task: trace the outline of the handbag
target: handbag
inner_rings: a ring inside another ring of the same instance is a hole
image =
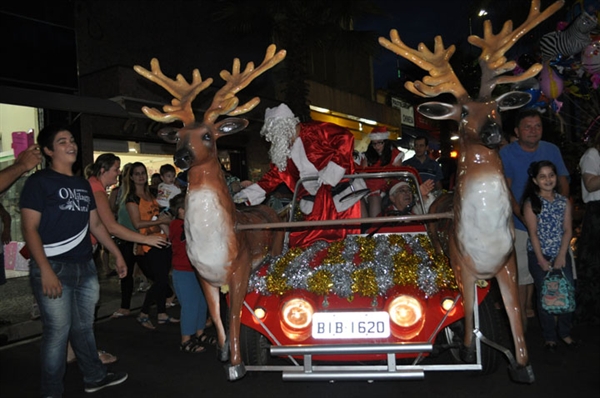
[[[544,310],[551,314],[557,315],[574,312],[576,304],[575,301],[575,289],[572,283],[566,278],[562,269],[560,271],[551,269],[547,273],[543,283],[541,295],[541,303]]]

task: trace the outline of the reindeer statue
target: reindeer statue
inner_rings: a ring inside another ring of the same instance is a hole
[[[430,212],[453,211],[453,221],[440,221],[428,227],[435,248],[448,254],[464,299],[465,331],[472,331],[476,281],[496,277],[510,322],[517,358],[516,363],[509,352],[511,378],[516,382],[533,383],[534,377],[529,361],[520,314],[516,276],[516,262],[513,250],[514,231],[511,215],[510,197],[497,148],[502,138],[500,111],[517,108],[526,104],[530,98],[529,94],[521,92],[509,92],[493,100],[492,93],[497,84],[520,82],[536,75],[543,67],[537,63],[519,76],[502,74],[515,69],[516,63],[505,58],[504,54],[525,34],[562,7],[565,1],[557,1],[541,13],[539,0],[533,0],[527,20],[513,32],[512,20],[505,22],[501,32],[494,36],[490,20],[484,21],[484,37],[470,36],[468,42],[482,49],[479,61],[482,74],[479,98],[472,100],[452,70],[449,61],[455,50],[453,45],[446,49],[440,36],[435,37],[434,53],[421,43],[416,50],[408,47],[401,40],[396,30],[391,31],[389,40],[383,37],[378,40],[382,46],[409,60],[430,73],[422,81],[406,82],[406,89],[422,97],[434,97],[443,93],[450,93],[458,100],[457,104],[430,102],[422,104],[417,108],[420,113],[433,119],[449,119],[459,122],[461,154],[458,161],[456,188],[452,197],[442,195],[432,205]],[[474,359],[475,341],[471,332],[465,332],[462,359],[471,363]]]
[[[163,106],[164,113],[147,107],[141,109],[151,119],[161,122],[181,121],[185,127],[176,130],[165,128],[158,133],[167,141],[178,143],[174,161],[179,168],[188,169],[188,189],[186,203],[185,229],[188,256],[201,278],[201,282],[218,335],[217,356],[223,363],[230,359],[227,369],[227,380],[236,380],[244,376],[246,371],[241,359],[239,340],[241,310],[251,271],[260,265],[267,256],[277,256],[283,251],[283,230],[237,231],[235,225],[277,222],[279,218],[274,210],[266,206],[256,206],[238,211],[231,197],[217,156],[216,141],[219,137],[241,131],[247,126],[248,121],[240,118],[228,118],[216,123],[220,115],[236,116],[248,112],[257,106],[260,100],[256,97],[241,106],[236,94],[261,74],[282,61],[286,55],[285,49],[277,52],[274,44],[267,49],[263,63],[255,69],[251,61],[240,74],[240,62],[236,57],[231,73],[225,70],[219,74],[226,84],[216,92],[212,103],[205,113],[203,123],[196,123],[191,104],[198,94],[213,83],[210,78],[203,81],[197,69],[193,71],[193,80],[190,84],[179,74],[175,81],[162,74],[158,60],[151,59],[151,72],[140,66],[133,67],[137,73],[166,89],[174,98],[171,105]],[[227,335],[220,316],[220,301],[219,288],[225,285],[229,286],[229,335]]]

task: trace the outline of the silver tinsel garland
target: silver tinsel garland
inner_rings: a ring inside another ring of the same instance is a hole
[[[455,281],[447,277],[453,273],[444,257],[435,255],[426,234],[382,235],[370,237],[352,235],[340,242],[319,241],[306,248],[294,248],[272,260],[266,270],[262,269],[252,275],[249,282],[249,292],[255,291],[263,295],[282,294],[291,289],[299,289],[322,295],[333,294],[351,300],[354,294],[360,294],[367,297],[383,296],[390,289],[397,285],[410,285],[418,287],[427,297],[434,295],[442,288],[456,289]],[[321,264],[313,264],[316,257],[327,253]]]

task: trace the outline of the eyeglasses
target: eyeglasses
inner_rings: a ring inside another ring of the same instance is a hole
[[[405,188],[401,188],[397,189],[394,193],[394,195],[400,193],[405,193],[403,194],[412,193],[412,190],[410,188],[406,187]]]

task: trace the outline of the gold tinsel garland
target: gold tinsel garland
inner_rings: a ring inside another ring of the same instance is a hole
[[[432,245],[427,236],[423,234],[409,235],[391,234],[373,237],[359,236],[350,236],[343,240],[330,243],[320,241],[306,248],[293,248],[279,257],[267,267],[266,274],[260,273],[252,275],[249,288],[265,294],[282,295],[291,289],[304,289],[319,295],[335,294],[352,301],[354,293],[373,298],[384,294],[394,286],[410,286],[417,287],[429,297],[441,289],[457,290],[457,284],[447,258],[443,255],[435,253]],[[319,264],[313,264],[314,258],[326,250]]]

